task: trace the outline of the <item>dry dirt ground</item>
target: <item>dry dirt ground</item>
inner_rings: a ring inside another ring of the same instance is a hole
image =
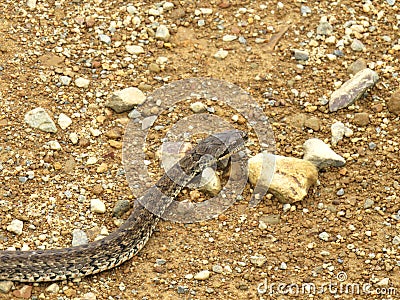
[[[33,284],[27,298],[38,299],[305,299],[312,293],[315,299],[397,299],[400,293],[400,257],[398,239],[400,228],[398,129],[399,117],[387,109],[387,102],[399,85],[399,4],[391,1],[231,1],[172,1],[173,7],[167,4],[160,16],[150,10],[164,5],[163,1],[132,2],[136,11],[125,1],[39,1],[35,3],[22,1],[1,1],[0,7],[0,249],[28,247],[60,248],[70,246],[74,229],[82,229],[93,239],[104,225],[109,231],[116,230],[118,222],[111,214],[116,200],[134,200],[123,173],[120,144],[123,133],[128,113],[117,114],[104,106],[111,92],[127,87],[138,87],[148,94],[166,83],[190,77],[213,77],[233,83],[250,93],[270,119],[276,138],[277,154],[302,158],[302,143],[309,138],[317,137],[329,143],[331,136],[330,125],[340,120],[353,130],[353,135],[342,140],[333,149],[348,160],[343,168],[332,168],[319,173],[319,184],[310,191],[308,197],[285,212],[281,203],[273,199],[264,199],[256,208],[249,208],[250,186],[246,187],[242,199],[216,219],[194,224],[162,222],[140,254],[116,269],[82,279],[79,283],[58,281],[55,294],[45,290],[51,284]],[[348,66],[360,57],[381,76],[378,84],[351,107],[330,114],[324,100],[343,82],[349,79]],[[42,106],[56,121],[61,112],[72,118],[72,126],[51,134],[30,128],[24,121],[25,112]],[[169,27],[171,38],[167,41],[157,40],[153,35],[160,23]],[[24,221],[23,233],[18,236],[5,230],[14,218]],[[106,214],[91,213],[90,202],[95,197],[106,203]],[[298,284],[300,292],[283,294],[277,292],[278,284]],[[334,28],[325,35],[317,35],[317,27],[324,16]],[[24,284],[15,283],[14,288],[6,294],[0,294],[0,299],[15,299]],[[260,230],[259,219],[278,214],[280,220]],[[343,283],[355,286],[371,285],[371,295],[346,289]],[[307,61],[295,61],[293,49],[307,50],[310,56]],[[143,46],[144,52],[135,56],[125,51],[128,44]],[[263,255],[268,259],[260,268],[249,260],[255,255]],[[191,278],[201,270],[210,270],[210,277],[202,281]],[[74,81],[78,76],[91,80],[87,88],[75,86]],[[361,111],[369,114],[368,122],[360,124],[353,116]],[[361,51],[352,50],[351,43],[356,38],[366,47]],[[61,144],[61,150],[50,150],[46,142],[56,140]],[[306,283],[316,285],[317,292],[301,291],[301,286]],[[225,59],[216,59],[213,55],[221,48],[229,52]],[[225,35],[242,36],[245,40],[223,41]],[[58,84],[62,75],[72,78],[70,85]],[[99,41],[99,33],[112,37],[109,44]],[[79,135],[79,144],[73,144],[69,137],[73,132]],[[302,4],[312,9],[305,17],[301,13]],[[321,240],[318,235],[325,230],[329,235],[328,241]],[[308,128],[304,126],[304,119],[316,118]],[[347,35],[349,39],[341,47],[336,44]],[[87,164],[88,157],[96,157],[97,163]],[[230,122],[235,125],[228,113],[220,113]],[[262,293],[270,287],[277,293]],[[165,260],[165,264],[156,264],[157,259]],[[179,116],[179,107],[175,107],[175,116]],[[344,195],[336,194],[343,187]]]

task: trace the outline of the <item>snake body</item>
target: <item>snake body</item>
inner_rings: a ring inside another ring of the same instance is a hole
[[[208,157],[212,156],[217,161],[244,147],[245,133],[236,129],[212,135],[203,140],[192,150],[159,179],[155,185],[142,196],[140,203],[147,203],[146,207],[138,205],[121,227],[106,237],[102,239],[83,245],[68,248],[49,250],[17,251],[0,251],[0,280],[6,280],[24,282],[38,282],[66,280],[98,273],[115,267],[130,259],[141,250],[149,239],[163,213],[182,189],[188,183],[206,167],[212,163]],[[160,201],[159,197],[155,197],[155,189],[161,191],[167,200]]]

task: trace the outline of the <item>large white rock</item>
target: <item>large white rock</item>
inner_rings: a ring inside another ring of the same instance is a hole
[[[266,152],[258,154],[250,159],[248,165],[249,180],[253,187],[257,185],[257,189],[266,191],[267,190],[275,196],[281,203],[293,203],[303,200],[307,194],[310,187],[316,183],[318,176],[317,168],[310,162],[305,160],[294,158],[275,155]]]

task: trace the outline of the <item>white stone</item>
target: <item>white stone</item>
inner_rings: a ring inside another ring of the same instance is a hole
[[[221,182],[219,178],[215,172],[211,167],[207,167],[209,168],[204,169],[201,177],[199,190],[212,194],[210,195],[216,195],[221,191],[222,187]]]
[[[81,230],[77,229],[75,229],[72,233],[72,246],[78,246],[86,244],[89,242],[88,238],[85,232]]]
[[[253,255],[255,256],[250,256],[250,262],[255,265],[255,266],[260,267],[267,261],[267,258],[265,256],[261,255]]]
[[[334,145],[336,145],[338,141],[342,140],[344,136],[345,132],[345,126],[342,122],[338,121],[331,125],[332,143]]]
[[[43,108],[39,107],[38,107],[26,113],[24,118],[26,123],[30,126],[45,132],[49,132],[53,133],[57,132],[57,129],[55,124],[48,114]]]
[[[97,137],[101,135],[102,133],[99,129],[91,128],[89,128],[90,133],[95,137]]]
[[[162,65],[168,62],[168,58],[163,56],[161,56],[157,58],[156,61],[157,64]]]
[[[329,239],[330,235],[326,232],[324,232],[326,231],[322,232],[319,234],[319,238],[324,241],[329,241]]]
[[[51,148],[49,149],[56,150],[61,150],[61,146],[57,140],[55,140],[47,142],[47,145]]]
[[[11,221],[11,222],[7,227],[7,231],[11,232],[17,235],[18,235],[22,234],[23,230],[23,221],[16,219],[15,219]]]
[[[205,270],[198,272],[195,276],[194,274],[194,279],[199,280],[207,280],[210,276],[210,271],[206,270]]]
[[[70,140],[74,145],[78,143],[79,139],[78,134],[74,132],[72,132],[71,134],[70,132],[69,138]]]
[[[172,9],[173,7],[174,9],[174,4],[171,2],[165,2],[163,5],[163,7],[164,11],[168,11]]]
[[[62,85],[67,86],[71,83],[72,79],[71,77],[67,76],[60,76],[59,79],[59,81]]]
[[[207,111],[207,105],[203,104],[205,103],[199,102],[195,102],[191,104],[190,105],[190,109],[195,113],[202,113]]]
[[[92,199],[90,208],[92,212],[97,213],[105,213],[106,211],[106,207],[104,203],[99,199]]]
[[[75,85],[78,87],[83,88],[87,88],[89,85],[90,84],[90,80],[80,77],[78,77],[75,81]]]
[[[159,16],[161,13],[161,11],[157,9],[152,8],[148,10],[148,14],[152,16]]]
[[[200,12],[205,15],[208,15],[213,13],[213,12],[212,8],[200,8]]]
[[[89,157],[86,163],[87,165],[91,165],[96,164],[98,160],[97,158],[92,156],[93,157]]]
[[[27,5],[30,9],[34,9],[36,6],[37,1],[35,0],[27,0],[26,5],[27,3]]]
[[[228,56],[229,52],[228,51],[223,49],[219,49],[214,55],[214,59],[215,58],[219,60],[223,60],[224,59]]]
[[[89,292],[85,294],[84,294],[82,298],[80,299],[85,300],[96,300],[97,298],[96,294],[93,293],[93,292]]]
[[[103,34],[99,34],[99,40],[104,43],[108,45],[112,44],[111,43],[111,38],[107,35]]]
[[[62,113],[60,113],[58,120],[58,125],[64,130],[69,127],[72,123],[71,117],[70,119],[66,114]]]
[[[330,166],[339,167],[343,166],[346,162],[344,158],[336,153],[326,144],[321,140],[317,138],[313,138],[308,140],[303,144],[304,154],[303,159],[309,161],[315,165],[318,169],[323,169]]]
[[[229,42],[233,41],[237,39],[237,36],[235,35],[224,35],[222,39],[224,42]]]
[[[388,286],[389,282],[389,278],[383,278],[383,279],[376,283],[376,285],[381,286],[381,287],[384,286]]]
[[[144,53],[145,51],[143,47],[139,45],[128,45],[126,46],[126,50],[129,54],[133,54],[136,55]]]
[[[56,283],[54,283],[52,284],[45,289],[45,291],[51,293],[55,294],[59,292],[59,288],[60,289],[58,284]]]
[[[165,41],[165,42],[169,41],[170,37],[170,34],[167,26],[163,25],[160,25],[157,29],[156,31],[155,38],[159,40]]]
[[[118,113],[119,113],[131,110],[134,107],[141,104],[145,101],[146,97],[141,90],[135,87],[130,87],[122,90],[116,91],[112,93],[111,98],[107,101],[106,106],[111,108]]]

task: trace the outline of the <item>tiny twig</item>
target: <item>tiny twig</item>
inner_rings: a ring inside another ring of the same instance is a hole
[[[269,41],[266,45],[266,49],[265,50],[269,51],[273,51],[278,42],[282,37],[284,34],[289,28],[289,26],[283,26],[279,31],[277,34],[273,35]]]

